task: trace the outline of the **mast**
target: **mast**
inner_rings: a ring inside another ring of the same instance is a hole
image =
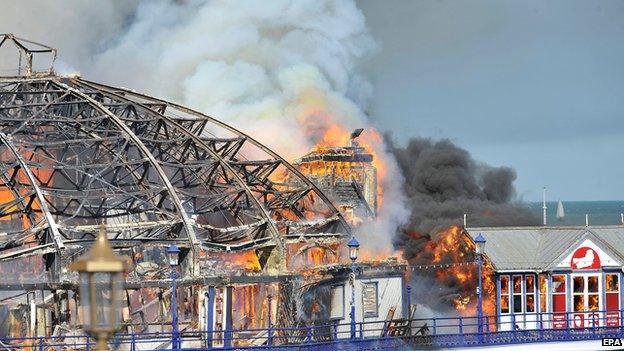
[[[543,187],[543,208],[542,206],[543,212],[543,226],[546,226],[547,224],[547,214],[546,195],[546,187]]]

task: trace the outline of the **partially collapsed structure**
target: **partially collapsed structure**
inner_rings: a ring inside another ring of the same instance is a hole
[[[57,76],[51,66],[36,66],[39,54],[55,59],[56,49],[8,35],[0,35],[0,50],[9,47],[19,55],[18,70],[0,77],[0,266],[3,277],[0,287],[0,336],[30,336],[68,333],[80,328],[81,318],[77,307],[75,275],[66,267],[86,251],[102,223],[115,250],[131,260],[132,271],[127,275],[123,323],[127,331],[138,332],[166,329],[171,291],[164,252],[173,242],[182,250],[181,279],[178,300],[184,328],[223,330],[266,327],[269,314],[278,327],[314,323],[315,319],[346,321],[344,305],[350,295],[335,287],[347,285],[348,271],[345,242],[351,235],[351,228],[326,195],[294,166],[254,138],[214,118],[169,101],[75,77]],[[370,283],[358,295],[370,310],[357,310],[371,318],[383,318],[391,307],[401,314],[401,293],[381,307],[376,304],[388,284],[401,286],[401,264],[393,260],[378,265],[394,269],[361,268],[358,276]],[[326,307],[310,308],[311,301]],[[268,306],[268,296],[272,294],[274,305]]]

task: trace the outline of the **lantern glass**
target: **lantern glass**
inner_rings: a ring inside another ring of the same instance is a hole
[[[179,261],[179,249],[178,251],[176,246],[176,250],[171,250],[171,249],[167,251],[167,254],[170,266],[174,267],[178,265]]]
[[[476,243],[476,253],[479,254],[483,254],[484,252],[485,245],[485,241],[481,241]]]
[[[86,331],[94,336],[99,336],[103,334],[110,334],[117,330],[121,322],[121,317],[123,294],[123,274],[120,272],[80,272],[80,293],[81,311],[84,329]]]
[[[353,261],[357,260],[359,248],[358,246],[350,246],[349,249],[349,255],[351,260]]]

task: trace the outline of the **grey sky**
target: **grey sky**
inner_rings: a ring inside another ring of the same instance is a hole
[[[376,91],[370,115],[402,141],[413,135],[450,138],[470,151],[476,159],[494,165],[510,165],[518,172],[517,189],[522,198],[532,201],[540,199],[542,185],[548,186],[551,199],[576,200],[603,200],[624,199],[624,165],[622,154],[624,145],[624,1],[509,1],[359,0],[374,37],[381,43],[380,51],[367,63]]]

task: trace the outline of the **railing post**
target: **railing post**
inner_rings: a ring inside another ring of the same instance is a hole
[[[363,322],[359,322],[359,327],[360,339],[363,339],[364,338],[363,331]]]
[[[43,345],[43,337],[39,337],[39,351],[43,351],[44,350]]]
[[[215,293],[215,289],[213,286],[209,286],[207,291],[205,292],[206,302],[207,303],[206,310],[206,348],[210,349],[213,345],[213,331],[214,309]]]
[[[308,343],[312,343],[313,339],[313,330],[311,325],[307,330],[307,341]]]
[[[436,335],[437,331],[436,332],[437,328],[437,319],[435,318],[433,318],[432,323],[433,335]]]
[[[272,305],[272,296],[270,293],[267,297],[267,312],[268,310],[267,323],[268,327],[267,332],[267,343],[269,347],[272,346],[273,341],[272,332],[273,334],[272,325],[271,311]]]
[[[461,340],[461,343],[462,345],[465,344],[465,341],[463,329],[463,318],[461,317],[459,317],[459,332]]]
[[[131,344],[131,351],[136,351],[136,334],[134,333],[132,333]]]
[[[90,351],[91,349],[90,338],[91,337],[87,336],[86,347],[86,351]]]
[[[539,313],[538,314],[539,323],[540,335],[540,339],[543,339],[544,334],[543,321],[543,316],[541,312]]]
[[[511,330],[514,340],[517,340],[516,320],[515,315],[513,312],[511,315]]]

